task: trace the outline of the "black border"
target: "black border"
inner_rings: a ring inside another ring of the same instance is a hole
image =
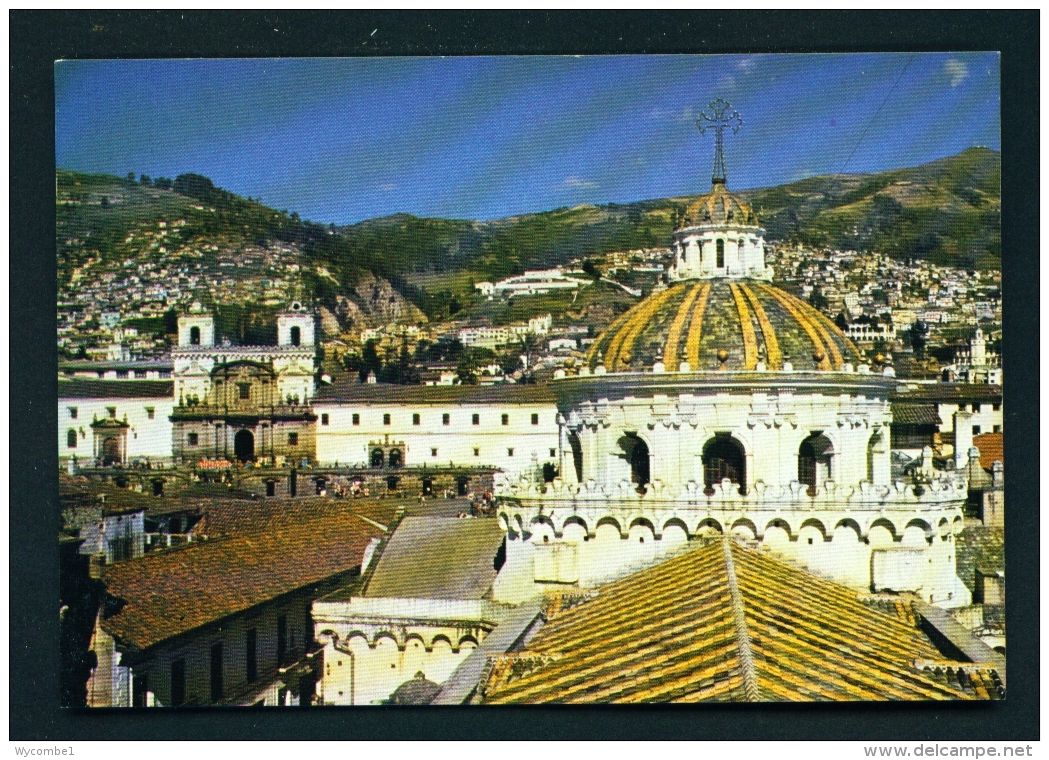
[[[10,738],[25,740],[92,739],[611,739],[710,739],[1022,740],[1039,738],[1038,387],[1039,11],[825,12],[348,12],[10,11],[10,379],[10,571]],[[997,50],[1002,53],[1003,288],[1007,292],[1004,345],[1006,368],[1008,477],[1007,568],[1013,595],[1008,608],[1010,676],[1008,700],[990,704],[784,705],[616,708],[378,708],[365,710],[144,712],[63,710],[58,707],[57,542],[55,306],[53,61],[60,58],[317,56],[908,51]]]

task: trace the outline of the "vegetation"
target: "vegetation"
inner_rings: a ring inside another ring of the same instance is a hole
[[[68,278],[89,259],[118,262],[142,243],[128,240],[141,226],[163,219],[181,221],[178,236],[184,245],[198,240],[221,245],[288,243],[302,249],[306,266],[302,279],[308,294],[332,310],[341,294],[350,291],[367,271],[383,278],[432,319],[446,319],[466,308],[474,283],[619,251],[666,245],[690,198],[673,198],[632,203],[566,208],[486,222],[421,218],[402,213],[340,228],[302,220],[297,213],[276,210],[216,187],[209,178],[187,172],[173,179],[79,174],[62,170],[57,171],[59,277]],[[924,259],[970,269],[1000,267],[1000,153],[972,147],[961,154],[917,167],[870,175],[837,175],[810,178],[790,184],[740,193],[752,202],[770,239],[843,249],[878,250],[900,258]],[[591,261],[586,274],[595,278],[599,273]],[[241,330],[252,330],[250,318]]]

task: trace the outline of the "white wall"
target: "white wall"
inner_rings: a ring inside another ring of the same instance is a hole
[[[495,466],[512,476],[532,470],[536,463],[557,462],[558,435],[557,412],[552,404],[391,404],[316,402],[313,409],[317,416],[317,454],[320,465],[343,464],[367,465],[370,453],[369,443],[377,441],[405,442],[405,466],[446,466],[451,463],[457,466]],[[359,426],[352,425],[353,414],[359,414]],[[390,425],[384,425],[384,414],[390,414]],[[419,414],[419,425],[412,424],[414,414]],[[502,423],[502,414],[508,414],[508,425]],[[538,424],[532,424],[532,414],[538,415]],[[444,414],[449,414],[449,424],[444,424]],[[474,414],[478,415],[479,424],[473,424]],[[328,415],[328,424],[324,425],[324,414]]]
[[[93,432],[91,426],[93,416],[102,419],[108,416],[107,407],[116,407],[116,419],[124,421],[125,413],[130,427],[127,432],[127,460],[147,457],[152,460],[170,460],[172,453],[172,424],[169,418],[174,407],[171,397],[158,398],[58,398],[58,450],[60,459],[65,460],[75,455],[80,463],[89,464],[93,459]],[[77,445],[75,449],[67,446],[68,429],[77,430]],[[151,407],[154,411],[152,420],[146,410]],[[76,418],[72,416],[71,408],[76,408]]]

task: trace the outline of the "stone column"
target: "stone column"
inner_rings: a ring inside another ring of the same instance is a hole
[[[973,444],[972,427],[971,423],[972,415],[968,412],[958,411],[953,414],[955,464],[956,469],[963,469],[968,463],[969,451]]]

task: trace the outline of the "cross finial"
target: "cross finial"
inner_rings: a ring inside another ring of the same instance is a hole
[[[723,131],[727,127],[732,129],[734,135],[742,125],[743,121],[738,111],[731,110],[731,104],[719,98],[709,104],[709,111],[702,111],[696,121],[697,126],[702,135],[709,129],[713,129],[715,133],[715,153],[712,177],[712,184],[725,184],[726,178],[723,151]]]

